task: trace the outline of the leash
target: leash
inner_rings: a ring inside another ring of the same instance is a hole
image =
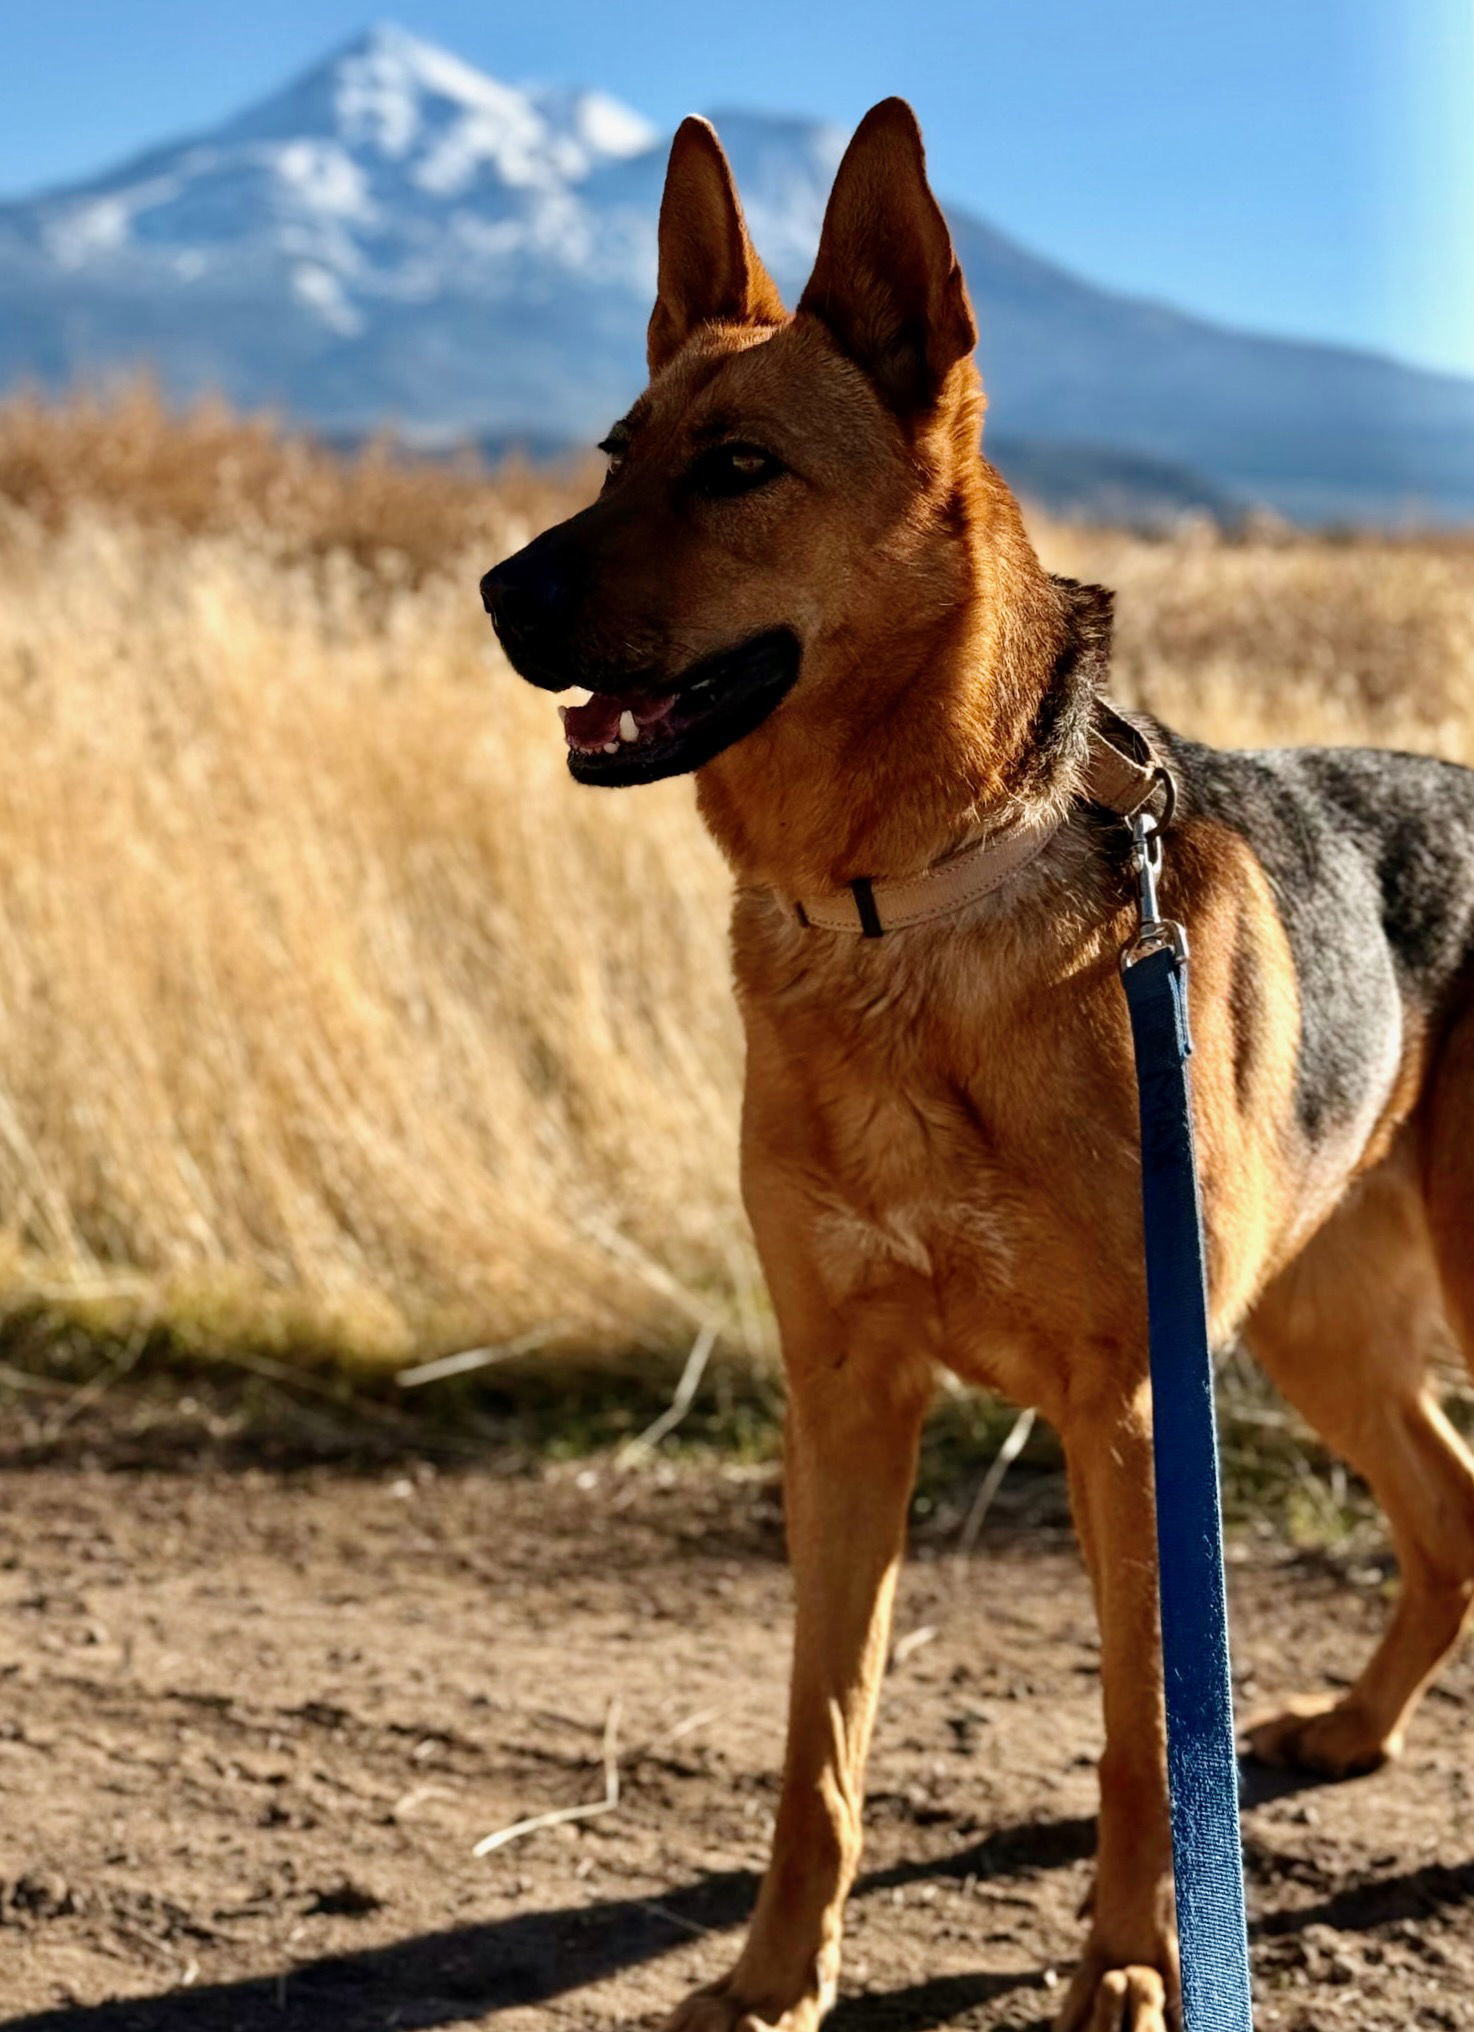
[[[1139,1098],[1162,1649],[1167,1727],[1171,1828],[1185,2032],[1252,2032],[1252,2023],[1213,1385],[1199,1188],[1192,1121],[1186,935],[1182,925],[1159,917],[1156,884],[1162,858],[1161,825],[1143,808],[1129,822],[1142,921],[1120,958],[1130,1016]],[[1171,817],[1172,781],[1163,771],[1168,799],[1163,826]]]

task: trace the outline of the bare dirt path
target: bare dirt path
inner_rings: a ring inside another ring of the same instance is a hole
[[[234,1446],[204,1412],[123,1422],[106,1404],[43,1444],[16,1412],[0,1486],[0,2023],[34,2032],[316,2032],[490,2025],[502,2032],[643,2027],[729,1956],[763,1856],[780,1745],[788,1615],[776,1485],[770,1471],[680,1465],[616,1477],[607,1462],[535,1469],[510,1458],[438,1469],[409,1447],[318,1462]],[[1079,1933],[1075,1913],[1087,1888],[1097,1719],[1094,1646],[1083,1578],[1045,1498],[1045,1523],[1001,1515],[965,1567],[922,1536],[902,1590],[897,1649],[874,1753],[867,1862],[854,1904],[839,2032],[1044,2026]],[[1401,1768],[1346,1787],[1256,1794],[1246,1820],[1262,2028],[1474,2027],[1474,1673],[1466,1659],[1431,1700]],[[1386,1608],[1378,1570],[1257,1541],[1235,1549],[1238,1662],[1245,1694],[1345,1677]],[[621,1794],[617,1810],[473,1857],[477,1838],[520,1817],[602,1795],[601,1740],[616,1702]]]

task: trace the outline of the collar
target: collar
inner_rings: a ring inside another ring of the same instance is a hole
[[[949,915],[999,888],[1035,859],[1057,832],[1063,816],[1055,813],[1046,819],[987,838],[940,861],[914,877],[889,883],[859,877],[845,888],[810,897],[785,899],[801,926],[872,938]],[[1093,705],[1087,756],[1075,799],[1130,820],[1165,781],[1170,813],[1172,781],[1150,739],[1143,730],[1098,696]]]

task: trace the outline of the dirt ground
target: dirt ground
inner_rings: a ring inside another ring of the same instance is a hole
[[[6,1406],[0,1477],[0,2023],[38,2032],[368,2032],[368,2028],[495,2026],[501,2032],[644,2027],[730,1956],[763,1856],[780,1747],[788,1624],[778,1493],[772,1470],[662,1463],[617,1475],[608,1459],[552,1467],[488,1445],[479,1461],[436,1459],[414,1444],[260,1446],[203,1403],[139,1404],[114,1393],[87,1407],[30,1395]],[[959,1563],[943,1533],[919,1527],[872,1766],[867,1861],[853,1902],[839,2032],[1044,2026],[1080,1933],[1075,1914],[1087,1887],[1098,1714],[1087,1594],[1050,1484],[1011,1482],[974,1558]],[[1339,1788],[1287,1790],[1251,1778],[1246,1831],[1260,2028],[1474,2027],[1474,1810],[1469,1773],[1474,1677],[1466,1658],[1431,1698],[1400,1768]],[[1235,1542],[1233,1576],[1241,1699],[1345,1678],[1385,1613],[1386,1568],[1365,1553],[1311,1557],[1254,1535]],[[523,1817],[605,1796],[604,1746],[611,1736],[620,1789],[614,1809],[473,1856],[478,1839]]]

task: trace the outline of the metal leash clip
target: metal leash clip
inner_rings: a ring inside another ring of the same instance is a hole
[[[1143,807],[1129,821],[1132,842],[1130,860],[1138,885],[1139,926],[1134,937],[1121,949],[1120,962],[1122,973],[1154,952],[1171,950],[1182,963],[1189,957],[1186,929],[1178,922],[1159,916],[1157,884],[1163,861],[1162,830],[1170,820],[1175,806],[1175,785],[1166,770],[1157,771],[1167,796],[1161,820]]]

